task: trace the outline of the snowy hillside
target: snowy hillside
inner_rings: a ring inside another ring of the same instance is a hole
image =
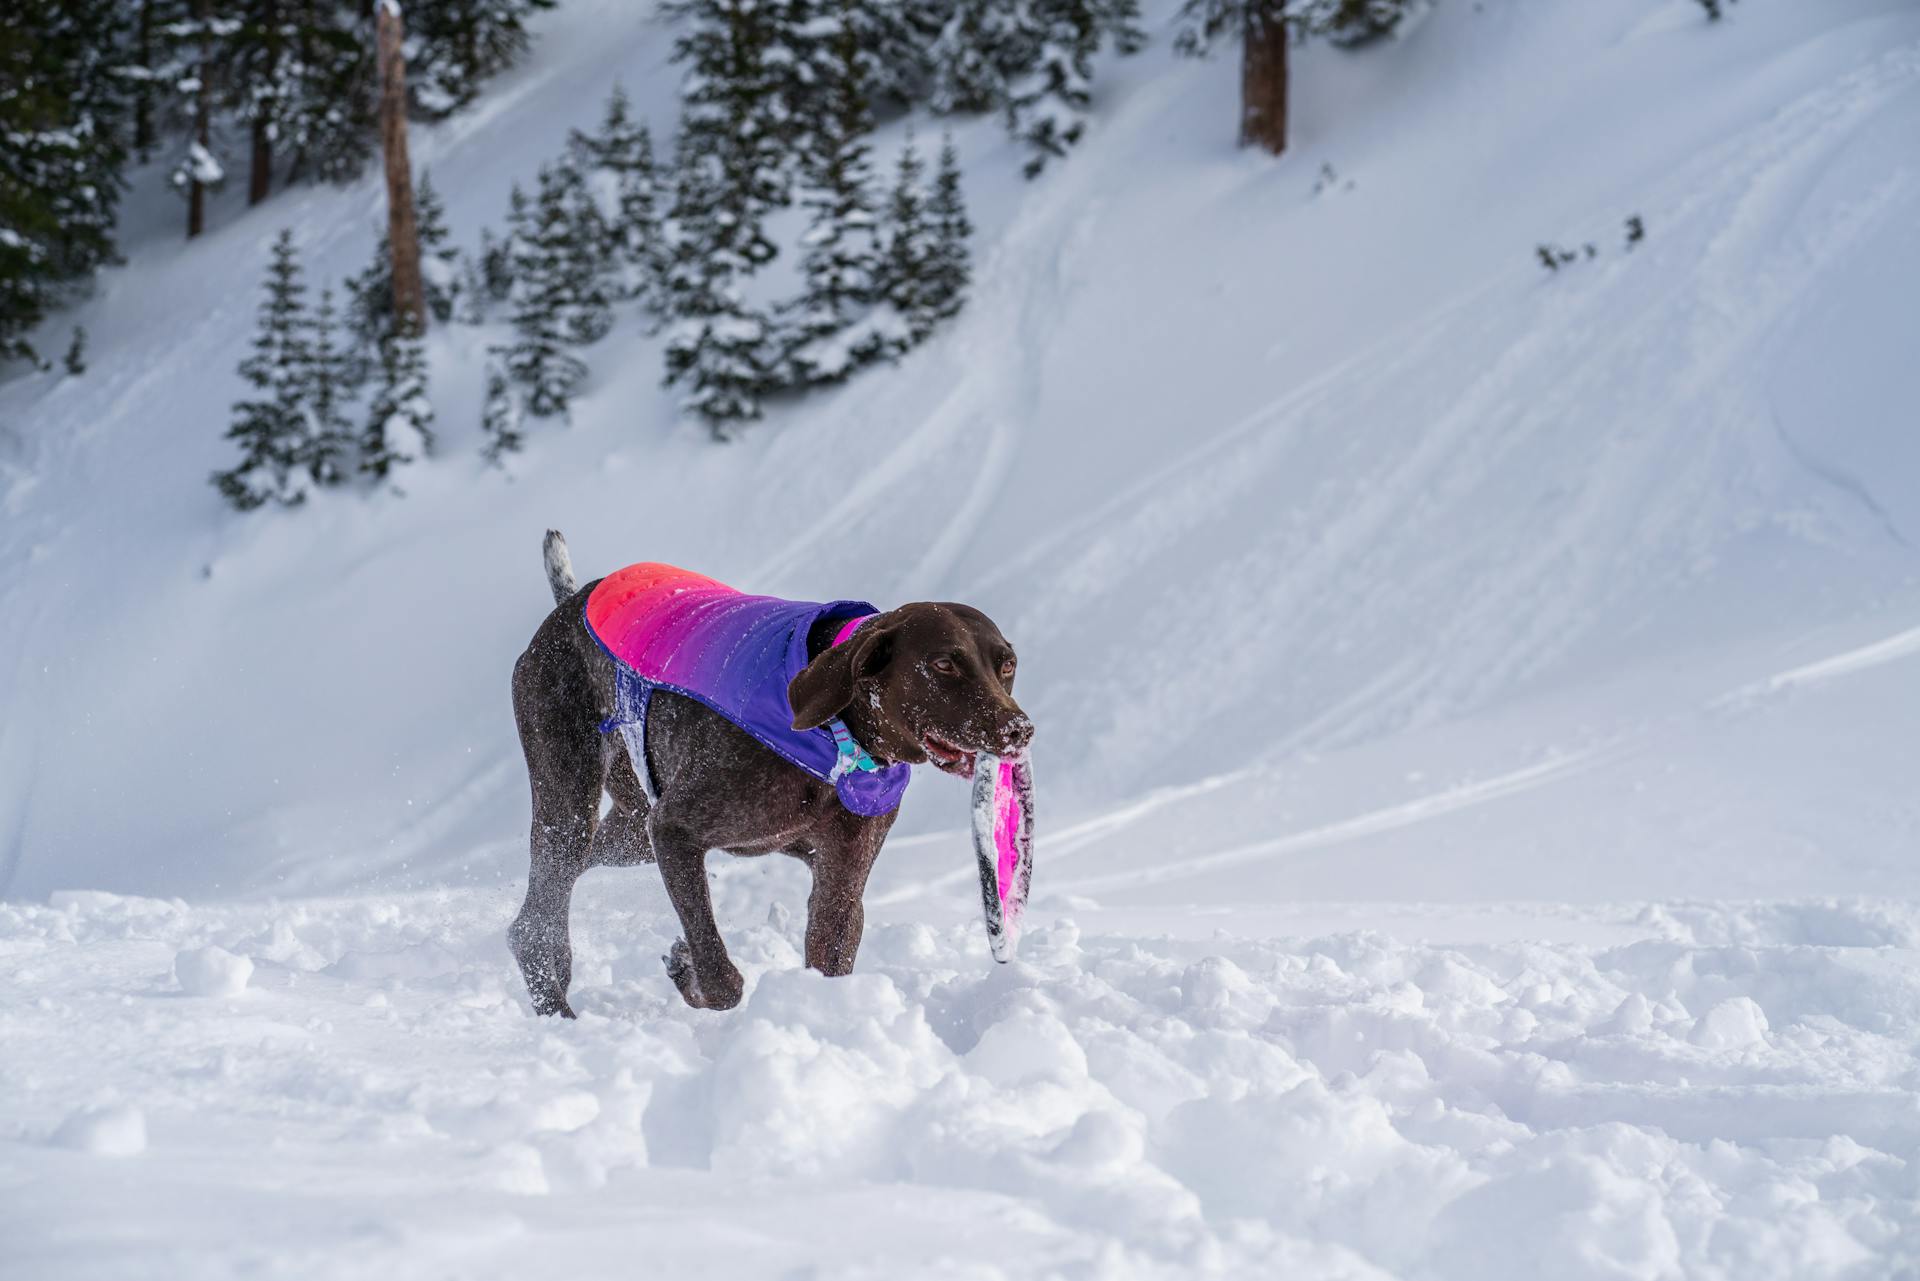
[[[674,415],[656,341],[630,322],[599,346],[571,427],[540,428],[508,475],[476,456],[486,330],[430,336],[443,455],[393,494],[236,518],[210,488],[270,241],[289,225],[318,280],[360,269],[383,205],[376,181],[217,205],[210,236],[178,244],[178,209],[145,174],[122,223],[129,260],[82,309],[94,368],[0,385],[0,1277],[626,1273],[639,1247],[669,1276],[1897,1276],[1920,1265],[1920,756],[1920,10],[1907,0],[1744,0],[1711,25],[1693,0],[1446,0],[1404,38],[1353,54],[1315,45],[1296,58],[1294,148],[1280,161],[1234,150],[1235,58],[1176,59],[1165,4],[1147,9],[1148,49],[1104,68],[1090,136],[1036,183],[995,120],[957,130],[977,232],[974,298],[952,326],[900,366],[789,405],[724,447]],[[964,788],[924,776],[877,871],[857,974],[832,983],[799,970],[800,868],[713,860],[722,922],[752,986],[731,1015],[686,1011],[658,968],[673,918],[651,869],[595,873],[576,895],[576,1026],[533,1020],[502,940],[525,877],[526,785],[507,698],[508,668],[548,606],[537,542],[562,527],[584,576],[650,558],[788,596],[971,601],[1017,645],[1041,778],[1034,935],[1018,966],[989,968],[966,845]],[[619,81],[664,138],[677,104],[668,25],[628,0],[561,0],[530,59],[465,115],[413,138],[466,246]],[[1549,274],[1536,245],[1595,246]]]

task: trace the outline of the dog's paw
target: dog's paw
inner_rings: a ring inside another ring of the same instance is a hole
[[[726,963],[725,973],[709,984],[702,984],[696,971],[690,947],[684,939],[676,940],[662,960],[667,971],[686,1003],[693,1008],[719,1010],[731,1009],[740,1002],[744,989],[744,978],[730,962]]]

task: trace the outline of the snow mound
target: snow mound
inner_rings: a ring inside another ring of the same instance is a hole
[[[246,989],[254,968],[251,958],[234,954],[220,947],[209,945],[179,952],[174,958],[172,971],[181,991],[189,995],[208,997],[234,997]]]
[[[139,1155],[147,1149],[147,1131],[145,1117],[140,1108],[124,1105],[81,1107],[69,1115],[52,1134],[50,1141],[53,1145],[98,1156],[123,1157]]]

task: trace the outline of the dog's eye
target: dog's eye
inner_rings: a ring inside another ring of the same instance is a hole
[[[1015,672],[1015,660],[1008,658],[1000,663],[999,674],[1003,680],[1011,680]]]
[[[930,665],[933,670],[943,675],[954,675],[958,673],[958,667],[952,659],[947,657],[937,657],[932,659]]]

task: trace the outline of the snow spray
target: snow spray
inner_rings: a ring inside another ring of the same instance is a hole
[[[972,786],[972,836],[980,874],[984,915],[991,950],[996,962],[1007,963],[1015,954],[1031,876],[1032,854],[1033,799],[1030,760],[1027,754],[1003,758],[982,753],[977,756]]]

